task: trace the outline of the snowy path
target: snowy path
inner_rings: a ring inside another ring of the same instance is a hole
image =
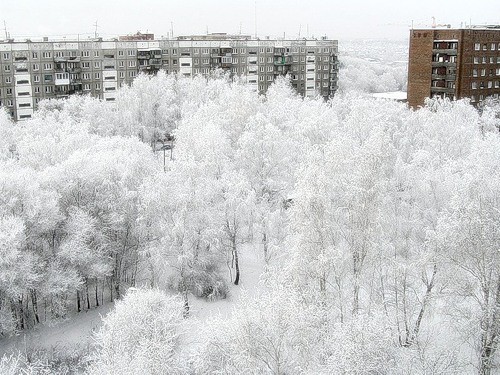
[[[92,332],[101,325],[101,317],[107,314],[113,307],[113,303],[109,303],[101,307],[74,315],[70,318],[64,321],[52,326],[41,325],[33,330],[25,332],[17,336],[0,340],[0,357],[18,350],[23,351],[30,351],[30,349],[50,349],[80,347],[88,346],[92,341]]]
[[[14,337],[0,340],[0,357],[18,350],[23,352],[32,349],[41,349],[84,348],[92,343],[92,333],[101,326],[101,317],[106,315],[113,307],[113,303],[109,303],[104,306],[75,315],[64,321],[51,326],[41,325],[35,329]],[[208,302],[202,299],[191,297],[191,317],[185,323],[183,329],[185,342],[189,347],[201,342],[201,328],[209,318],[217,316],[229,317],[232,309],[240,298],[242,290],[252,297],[260,292],[259,279],[264,269],[264,262],[258,249],[246,244],[241,251],[241,283],[237,286],[230,284],[230,295],[228,299],[212,302]]]

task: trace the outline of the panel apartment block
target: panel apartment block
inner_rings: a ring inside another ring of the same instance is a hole
[[[197,36],[185,36],[172,39],[150,40],[105,40],[22,42],[10,40],[0,44],[0,105],[5,106],[16,121],[30,118],[41,99],[66,97],[73,94],[88,94],[99,99],[111,102],[115,100],[118,88],[125,84],[130,84],[139,73],[156,74],[160,69],[187,77],[198,75],[208,75],[214,69],[226,70],[233,76],[241,76],[256,92],[265,93],[275,78],[281,75],[288,75],[296,91],[305,96],[321,95],[326,98],[333,96],[337,89],[338,69],[338,41],[328,39],[270,40],[253,39],[248,36],[229,36],[224,34]]]
[[[480,27],[475,27],[464,29],[429,29],[411,30],[410,37],[408,79],[408,104],[414,108],[424,105],[425,98],[437,96],[453,99],[470,98],[473,105],[477,105],[488,97],[498,98],[500,91],[500,26]]]

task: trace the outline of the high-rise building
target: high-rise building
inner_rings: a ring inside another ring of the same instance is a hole
[[[500,26],[483,26],[460,29],[414,29],[410,31],[409,61],[408,76],[408,103],[413,108],[424,105],[424,98],[438,96],[453,99],[470,98],[472,103],[476,105],[488,97],[498,98],[500,91]]]
[[[141,34],[141,38],[128,37],[123,40],[106,40],[98,39],[78,41],[51,41],[45,40],[38,42],[28,40],[21,42],[10,40],[0,43],[0,104],[6,107],[15,120],[30,118],[41,99],[66,97],[73,94],[88,94],[106,101],[115,101],[117,89],[124,84],[130,84],[139,72],[154,74],[163,68],[167,73],[175,73],[188,77],[200,74],[205,75],[218,68],[229,71],[231,75],[242,76],[257,92],[264,93],[277,76],[289,75],[293,86],[301,95],[330,97],[336,92],[338,71],[338,44],[336,40],[320,39],[279,40],[263,39],[254,39],[248,36],[219,34],[179,37],[172,39],[148,40],[152,34]]]

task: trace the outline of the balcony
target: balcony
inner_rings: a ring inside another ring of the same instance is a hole
[[[82,69],[80,67],[77,67],[73,68],[69,68],[68,67],[67,72],[75,74],[81,73]]]
[[[274,65],[291,65],[292,63],[292,62],[291,58],[284,56],[282,56],[278,58],[275,58],[274,63]]]
[[[437,49],[435,48],[432,50],[433,54],[438,54],[436,53],[445,54],[451,56],[456,56],[458,52],[456,49]]]
[[[431,93],[444,93],[453,94],[455,93],[455,89],[454,88],[442,87],[431,87]]]
[[[432,74],[431,77],[434,80],[443,80],[443,79],[447,81],[455,81],[456,79],[456,74]]]
[[[456,67],[457,63],[456,62],[446,61],[432,61],[432,67]]]

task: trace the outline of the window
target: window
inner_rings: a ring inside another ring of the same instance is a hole
[[[493,82],[492,81],[488,81],[487,86],[490,90],[493,86]]]
[[[52,68],[52,63],[44,63],[44,70],[51,70]]]
[[[40,93],[40,88],[41,87],[37,86],[35,88],[35,93]]]
[[[125,78],[125,72],[121,71],[120,73],[119,71],[119,78],[121,78],[121,79]]]
[[[124,51],[123,50],[119,50],[118,52],[118,56],[124,56]]]
[[[10,76],[6,77],[5,78],[5,83],[11,83],[12,81]]]
[[[124,65],[125,65],[123,60],[122,60],[120,61],[119,62],[119,67],[124,67]]]
[[[38,52],[32,52],[32,58],[34,59],[38,58]]]
[[[94,73],[94,79],[100,79],[100,74],[101,73],[98,72]]]
[[[496,49],[496,43],[491,43],[491,51],[495,51]]]
[[[12,88],[7,88],[6,91],[6,95],[8,95],[8,96],[12,95]]]
[[[177,55],[177,50],[176,49],[172,49],[172,55]]]
[[[45,74],[44,77],[44,82],[47,82],[52,81],[53,77],[52,74]]]
[[[20,108],[25,107],[31,107],[31,103],[19,103],[19,106]]]
[[[39,69],[39,64],[33,64],[33,69],[34,71],[38,71]]]
[[[61,51],[57,51],[56,53],[55,51],[55,57],[63,57],[64,55],[65,54]]]
[[[474,64],[479,64],[479,57],[474,57]]]
[[[98,61],[94,61],[94,68],[100,68],[100,62]]]
[[[487,63],[487,59],[484,55],[482,58],[482,63],[485,64]]]
[[[41,82],[40,81],[40,76],[38,75],[34,75],[33,78],[35,83]]]
[[[90,84],[84,84],[83,87],[84,90],[90,90]]]
[[[477,89],[477,82],[472,82],[471,85],[471,89]]]
[[[136,67],[136,61],[132,60],[130,60],[128,66],[131,67]]]
[[[45,93],[52,93],[52,86],[45,86]]]
[[[273,58],[271,57],[267,57],[267,63],[272,63],[273,62]]]
[[[177,63],[177,59],[173,59],[172,62],[173,60],[173,65],[177,65],[178,61]]]
[[[6,72],[10,72],[11,70],[11,69],[10,65],[4,65],[4,71]]]
[[[85,80],[90,80],[90,73],[83,73],[82,75],[82,79]]]
[[[43,58],[51,58],[51,52],[43,52],[42,55]]]
[[[136,72],[134,71],[130,71],[129,73],[129,77],[135,77],[136,76]]]
[[[90,62],[82,62],[82,68],[90,68]]]
[[[267,66],[267,72],[272,72],[273,70],[273,66]]]
[[[191,67],[191,63],[189,62],[184,62],[180,64],[182,65],[180,66],[185,67]]]
[[[245,54],[246,53],[246,49],[245,48],[241,48],[240,50],[240,54]]]
[[[497,88],[499,88],[500,86],[500,81],[495,81],[494,83],[494,87]]]
[[[498,77],[500,74],[500,68],[496,68],[495,73]]]
[[[263,57],[259,57],[259,63],[264,63],[265,62],[265,58]]]
[[[136,55],[136,51],[134,50],[127,50],[127,55],[130,56],[134,56]]]
[[[259,75],[259,81],[264,81],[265,80],[265,76],[261,75],[260,77]]]
[[[263,73],[265,71],[265,67],[264,66],[260,66],[259,71]]]
[[[480,50],[480,43],[475,43],[474,46],[474,50],[476,50],[476,51]]]
[[[82,53],[82,57],[89,57],[90,55],[90,51],[86,50],[88,51],[83,51]]]
[[[101,88],[101,84],[100,83],[96,83],[95,86],[95,88],[96,90],[100,90]]]
[[[482,77],[486,76],[486,69],[482,68],[484,69],[481,69],[481,75]]]
[[[95,58],[96,57],[99,57],[99,51],[95,50],[93,54]]]
[[[202,54],[209,54],[209,49],[207,48],[203,48],[202,50]]]
[[[267,77],[267,81],[273,81],[273,76],[272,75],[268,75]]]

